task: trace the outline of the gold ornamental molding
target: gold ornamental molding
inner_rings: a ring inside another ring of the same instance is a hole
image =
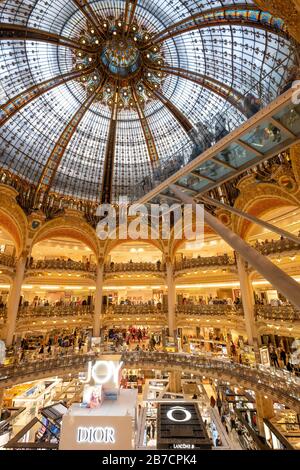
[[[70,238],[81,242],[89,247],[98,259],[99,253],[99,241],[95,231],[84,219],[79,212],[72,211],[65,215],[54,219],[43,224],[36,233],[32,241],[32,247],[37,243],[51,238],[62,237]]]
[[[142,238],[137,241],[132,239],[129,237],[126,239],[118,239],[118,234],[117,236],[116,234],[116,239],[111,239],[109,238],[103,242],[102,243],[101,245],[103,250],[103,255],[105,259],[108,257],[112,250],[125,243],[137,242],[148,243],[156,248],[162,252],[164,251],[163,242],[161,239],[155,240],[151,238],[151,233],[150,228],[149,226],[148,237],[149,238]],[[117,225],[117,235],[118,231],[119,225]]]
[[[299,188],[296,194],[290,191],[278,183],[263,183],[256,180],[254,175],[251,175],[244,178],[239,182],[238,187],[240,194],[236,200],[234,207],[255,216],[259,218],[263,215],[275,209],[273,208],[288,207],[300,207]],[[233,215],[232,218],[234,231],[245,239],[250,229],[253,225],[252,223],[240,217]]]
[[[237,186],[240,192],[238,198],[236,199],[234,207],[255,216],[259,218],[264,214],[271,212],[274,208],[287,207],[300,207],[300,143],[291,147],[289,151],[289,161],[283,164],[274,164],[271,169],[270,177],[274,182],[259,182],[256,178],[254,174],[246,176],[240,180]],[[235,215],[232,215],[232,224],[233,230],[244,238],[253,224]]]
[[[0,226],[9,233],[13,240],[15,245],[17,258],[22,253],[26,245],[28,236],[28,223],[27,218],[24,212],[17,202],[16,199],[18,192],[14,189],[6,185],[0,184]]]
[[[296,144],[291,147],[290,152],[290,157],[293,171],[295,179],[299,187],[300,187],[300,144]],[[300,27],[300,22],[299,24],[299,29]]]
[[[267,11],[278,17],[282,18],[285,22],[289,32],[293,38],[300,42],[300,27],[299,29],[300,21],[300,0],[254,0],[254,3],[262,9],[263,11]]]

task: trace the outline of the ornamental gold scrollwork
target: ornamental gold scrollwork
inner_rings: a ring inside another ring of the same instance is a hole
[[[300,204],[299,191],[294,192],[293,181],[296,183],[292,173],[285,173],[279,176],[281,183],[280,185],[278,180],[276,183],[264,182],[257,181],[254,175],[247,176],[238,183],[237,188],[241,191],[235,202],[234,207],[259,218],[262,214],[266,214],[276,208],[293,206],[291,207],[299,207]],[[238,216],[234,215],[232,217],[233,227],[234,231],[244,237],[252,226],[252,223]],[[288,184],[288,188],[284,185]],[[299,187],[297,183],[297,188]]]
[[[278,17],[283,19],[287,26],[289,33],[300,43],[300,30],[299,26],[300,20],[300,0],[254,0],[255,2],[262,10],[267,11]]]

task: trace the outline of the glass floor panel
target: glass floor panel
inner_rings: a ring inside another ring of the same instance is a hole
[[[239,145],[240,144],[232,143],[228,147],[217,154],[216,157],[219,160],[229,164],[237,169],[253,159],[257,158],[257,155],[253,152]]]
[[[204,188],[210,184],[207,180],[201,180],[195,176],[191,174],[188,174],[178,180],[178,184],[179,184],[186,187],[196,191],[200,191]]]
[[[209,160],[205,162],[204,162],[198,167],[197,168],[197,172],[198,172],[202,175],[212,179],[212,180],[216,181],[225,176],[233,171],[231,169],[224,167],[220,164],[220,165],[210,160]]]
[[[248,144],[264,154],[276,147],[279,144],[289,139],[289,137],[286,132],[279,129],[274,125],[268,121],[263,122],[263,123],[252,130],[247,134],[240,139],[242,141]]]
[[[284,109],[274,116],[275,119],[280,122],[288,129],[293,133],[296,135],[300,135],[300,105],[295,105],[291,104],[286,108]]]

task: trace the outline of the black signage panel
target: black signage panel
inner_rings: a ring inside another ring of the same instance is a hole
[[[157,449],[200,449],[207,450],[213,448],[204,424],[197,404],[191,403],[181,403],[171,402],[169,403],[160,403],[158,407],[157,438]]]

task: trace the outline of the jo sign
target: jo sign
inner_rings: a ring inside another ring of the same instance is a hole
[[[99,385],[103,385],[110,384],[116,388],[120,387],[119,386],[119,379],[120,371],[123,365],[123,362],[107,361],[102,360],[100,361],[96,361],[94,366],[91,361],[88,364],[88,370],[87,374],[84,378],[80,378],[80,381],[85,384],[89,384],[93,380],[95,384]]]

